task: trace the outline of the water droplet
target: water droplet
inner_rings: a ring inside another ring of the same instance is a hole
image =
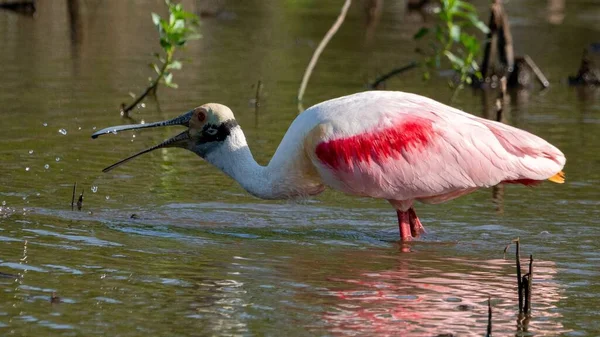
[[[92,186],[91,189],[93,193],[96,193],[98,190],[98,186]]]
[[[132,134],[132,138],[135,138],[136,137],[135,133],[133,136]]]
[[[26,166],[25,171],[29,171],[30,169],[31,168],[27,167]]]
[[[110,132],[116,135],[117,134],[117,130],[115,129],[114,129]]]
[[[146,107],[145,103],[142,103],[140,104],[141,108],[145,108]]]
[[[107,195],[105,198],[107,199],[105,200],[109,200],[110,198],[111,197]]]
[[[2,201],[2,206],[5,206],[6,205],[6,201]]]
[[[145,120],[141,120],[140,124],[145,124]]]
[[[50,168],[49,164],[45,164],[44,167],[46,170]]]
[[[95,126],[91,129],[96,130],[96,127]]]
[[[34,150],[29,150],[29,152],[28,152],[30,155],[34,153]]]
[[[48,124],[44,122],[43,125],[44,127],[48,126]]]
[[[67,134],[67,130],[65,129],[59,129],[59,131],[57,131],[63,135],[66,135]]]
[[[36,192],[36,196],[40,197],[38,196],[42,195],[38,192],[37,194]]]
[[[56,157],[55,160],[57,162],[58,162],[62,159],[60,157]]]
[[[81,130],[82,128],[83,127],[78,127],[78,130]]]
[[[27,198],[27,196],[23,196],[22,199],[22,200],[26,200]]]

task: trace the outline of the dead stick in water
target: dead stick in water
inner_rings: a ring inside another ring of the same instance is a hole
[[[82,193],[81,193],[77,202],[77,207],[79,211],[81,211],[83,204],[83,199],[84,191],[82,188]]]
[[[491,303],[491,299],[488,295],[488,321],[486,337],[491,337],[492,335],[492,310]]]
[[[504,108],[506,94],[507,82],[506,76],[502,76],[501,80],[500,81],[501,87],[501,91],[496,101],[496,121],[500,122],[502,121]]]
[[[298,102],[299,110],[303,110],[301,105],[303,96],[309,79],[312,72],[320,55],[324,49],[331,39],[335,34],[343,22],[345,18],[347,12],[351,4],[351,0],[346,0],[337,19],[318,46],[313,55],[308,65],[304,74],[298,94]]]
[[[257,115],[260,105],[260,96],[262,88],[262,81],[260,80],[258,80],[256,89],[255,98],[255,112]]]
[[[76,189],[77,183],[75,182],[73,186],[72,196],[72,200],[71,205],[72,211],[74,210],[75,198]]]
[[[390,78],[396,75],[417,67],[418,63],[413,61],[414,62],[409,63],[409,64],[399,68],[394,69],[391,71],[383,75],[378,78],[371,84],[369,86],[370,89],[376,89],[381,84],[388,80]]]
[[[530,314],[531,312],[531,303],[532,292],[533,270],[533,257],[534,256],[530,255],[529,267],[529,271],[527,275],[527,283],[525,289],[526,289],[526,293],[524,311],[525,314]]]
[[[524,302],[523,307],[522,313],[525,315],[527,315],[527,309],[526,309],[529,305],[528,301],[527,301],[529,296],[528,293],[528,286],[527,286],[529,282],[528,279],[529,274],[527,272],[526,274],[522,276],[522,283],[521,281],[522,286],[522,290]]]
[[[500,93],[496,101],[496,121],[501,122],[503,121],[504,108],[506,101],[506,91],[507,81],[506,76],[502,76],[500,81],[501,89]],[[492,194],[493,202],[496,206],[496,210],[499,214],[503,212],[503,208],[504,190],[505,186],[503,184],[499,184],[494,186],[492,190]]]
[[[544,88],[546,88],[550,85],[548,80],[542,72],[541,70],[535,63],[528,55],[524,55],[524,59],[527,64],[533,71],[537,78],[540,82]]]
[[[125,107],[125,103],[121,103],[121,112],[122,116],[127,117],[129,117],[129,112],[134,108],[147,96],[151,93],[155,93],[159,82],[160,81],[156,80],[148,87],[146,89],[142,94],[129,105]]]
[[[512,241],[516,243],[516,263],[517,273],[518,291],[519,309],[519,313],[523,313],[523,285],[521,273],[520,258],[520,245],[519,238],[515,239],[517,240]]]

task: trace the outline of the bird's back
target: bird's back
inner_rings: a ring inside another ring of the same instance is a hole
[[[564,156],[558,149],[542,139],[525,131],[506,125],[474,116],[422,96],[402,92],[370,91],[330,100],[311,107],[298,116],[291,125],[271,163],[285,164],[293,153],[295,158],[301,158],[301,152],[312,162],[316,171],[327,185],[348,193],[396,200],[433,197],[441,194],[494,185],[504,181],[534,181],[547,179],[561,170],[565,162]]]

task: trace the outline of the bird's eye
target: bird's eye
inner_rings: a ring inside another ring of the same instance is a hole
[[[206,118],[206,114],[204,112],[200,111],[199,111],[197,115],[197,117],[200,122],[204,122]]]
[[[204,131],[208,134],[212,136],[216,134],[217,134],[217,130],[213,128],[208,128]]]

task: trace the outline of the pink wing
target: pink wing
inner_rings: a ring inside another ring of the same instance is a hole
[[[525,131],[507,125],[473,116],[431,100],[417,96],[419,106],[407,105],[396,111],[374,114],[382,118],[378,126],[349,135],[338,127],[335,118],[321,125],[320,141],[315,143],[313,161],[327,184],[348,193],[395,200],[432,198],[444,195],[460,195],[462,191],[471,191],[480,187],[488,187],[503,182],[527,183],[548,179],[560,171],[565,164],[565,157],[558,149],[542,139]]]

